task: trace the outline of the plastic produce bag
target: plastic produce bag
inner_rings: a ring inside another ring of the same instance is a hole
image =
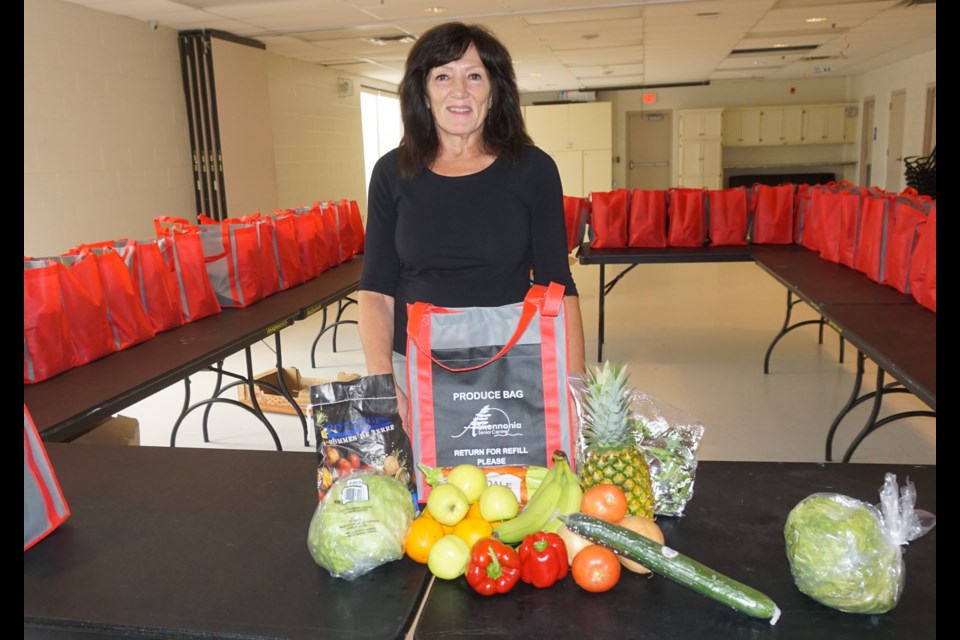
[[[935,525],[935,515],[915,508],[916,492],[909,479],[899,492],[895,474],[887,473],[880,491],[880,504],[876,506],[836,493],[815,493],[801,501],[788,515],[784,532],[787,555],[795,583],[801,592],[824,605],[846,612],[872,614],[884,613],[895,607],[903,590],[904,568],[901,546],[928,533]]]
[[[308,530],[308,548],[315,561],[330,572],[332,576],[351,580],[368,572],[383,564],[399,559],[403,556],[406,537],[417,511],[408,488],[395,478],[374,472],[355,472],[336,481],[316,508]]]
[[[705,428],[680,410],[652,396],[631,388],[628,392],[631,415],[631,425],[637,442],[649,466],[654,496],[655,515],[682,516],[685,506],[692,497],[697,466],[697,453]],[[576,404],[579,424],[583,421],[582,397],[586,389],[586,385],[581,378],[571,377],[570,385]],[[576,445],[576,460],[578,467],[583,463],[585,443],[579,433]]]

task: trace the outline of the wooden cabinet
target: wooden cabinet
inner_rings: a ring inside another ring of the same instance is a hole
[[[782,145],[801,144],[803,140],[802,126],[803,118],[803,107],[763,107],[761,111],[761,124],[760,145]]]
[[[712,138],[721,139],[723,122],[722,117],[723,109],[695,109],[680,111],[680,139]]]
[[[679,168],[678,185],[691,188],[721,189],[723,181],[722,154],[722,147],[719,140],[688,140],[681,141],[679,152]]]
[[[842,105],[813,105],[805,108],[803,122],[805,144],[836,144],[856,141],[856,120],[855,111],[847,112],[853,105],[840,104]]]
[[[856,141],[858,130],[855,104],[828,104],[826,105],[782,106],[724,109],[723,114],[723,145],[729,147],[816,144],[836,144]]]
[[[697,109],[693,110],[680,110],[679,115],[680,136],[678,154],[679,166],[678,185],[686,187],[716,189],[722,188],[723,177],[722,158],[723,136],[723,109]]]
[[[609,102],[575,103],[555,105],[528,105],[523,110],[527,131],[536,145],[553,157],[558,166],[565,195],[587,197],[592,191],[608,191],[612,189],[612,108]]]
[[[758,109],[724,109],[722,116],[722,134],[723,146],[727,147],[744,146],[757,146],[761,144],[761,121],[762,111]]]

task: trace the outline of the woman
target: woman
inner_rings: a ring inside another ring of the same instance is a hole
[[[401,415],[407,416],[404,368],[406,345],[406,304],[421,301],[448,307],[499,306],[522,301],[531,281],[541,285],[553,281],[565,285],[570,366],[571,372],[582,372],[584,359],[583,330],[578,298],[567,257],[561,181],[553,159],[534,146],[524,129],[514,71],[506,48],[484,28],[449,22],[426,31],[411,49],[399,90],[404,133],[400,147],[384,155],[375,166],[370,184],[364,262],[359,294],[359,327],[368,374],[395,373]]]

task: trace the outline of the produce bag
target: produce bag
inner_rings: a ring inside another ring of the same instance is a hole
[[[784,531],[787,555],[794,580],[800,591],[818,602],[832,608],[851,613],[882,614],[894,608],[902,593],[904,582],[904,565],[901,546],[924,535],[935,526],[935,515],[915,508],[916,491],[909,479],[899,491],[894,473],[887,473],[880,491],[880,506],[874,506],[847,496],[834,493],[815,493],[801,501],[788,515]]]
[[[315,510],[308,531],[308,548],[314,560],[334,577],[352,580],[388,562],[400,559],[404,553],[404,546],[411,524],[416,516],[416,509],[405,484],[390,476],[372,472],[354,472],[335,482]]]
[[[333,381],[310,386],[310,399],[315,429],[319,462],[317,483],[318,495],[321,500],[336,480],[347,476],[356,470],[378,472],[391,476],[407,487],[413,503],[417,502],[416,480],[412,466],[413,454],[411,443],[399,415],[393,374],[379,374],[346,381]]]
[[[627,393],[630,409],[630,424],[636,441],[649,467],[654,497],[654,511],[656,515],[681,517],[686,505],[692,497],[698,461],[697,454],[705,427],[675,407],[636,389],[630,389]],[[585,382],[579,377],[571,377],[570,382],[579,422],[583,421],[583,396],[586,390]],[[582,435],[577,437],[576,458],[578,468],[582,464],[585,445]]]

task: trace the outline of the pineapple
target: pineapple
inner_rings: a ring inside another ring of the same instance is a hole
[[[583,439],[583,460],[579,471],[584,490],[599,484],[609,483],[619,486],[627,496],[628,514],[654,519],[654,496],[649,467],[636,439],[635,426],[630,416],[630,401],[627,384],[628,374],[625,365],[605,362],[603,366],[590,367],[584,378],[586,388],[582,396],[582,416],[581,435]]]

